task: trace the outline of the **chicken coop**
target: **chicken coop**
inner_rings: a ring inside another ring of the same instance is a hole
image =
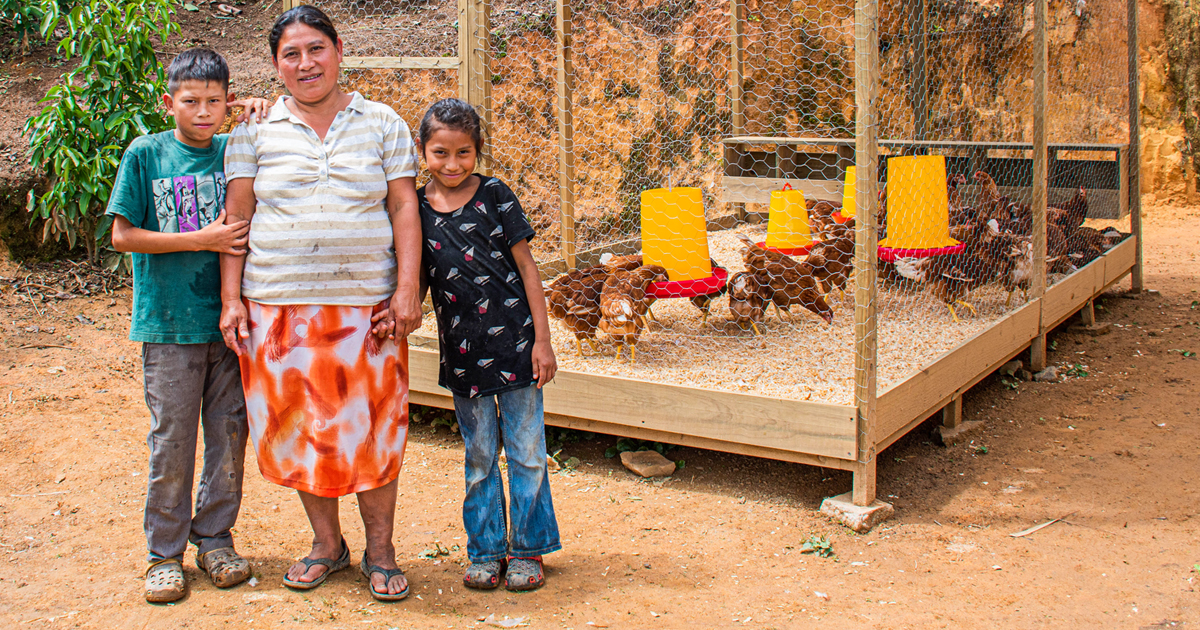
[[[324,2],[345,43],[344,85],[393,106],[415,128],[425,108],[439,97],[458,96],[474,104],[486,123],[481,169],[511,185],[538,235],[530,242],[551,295],[553,342],[561,371],[544,393],[548,424],[853,471],[849,498],[858,506],[874,505],[877,454],[936,414],[946,434],[963,427],[961,395],[1004,363],[1026,352],[1034,370],[1046,365],[1046,333],[1078,313],[1091,323],[1093,298],[1129,274],[1134,292],[1141,289],[1136,2],[1132,0],[1016,1],[858,0],[369,0]],[[431,314],[411,340],[411,402],[452,408],[450,393],[438,386],[437,327]]]

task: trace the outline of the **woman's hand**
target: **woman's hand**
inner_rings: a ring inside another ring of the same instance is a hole
[[[223,301],[219,326],[225,345],[239,357],[243,356],[247,351],[247,347],[244,341],[249,339],[248,313],[245,306],[241,301]]]
[[[373,315],[371,319],[373,325],[371,333],[381,338],[385,336],[394,341],[397,337],[403,338],[420,328],[422,324],[422,315],[421,304],[416,294],[407,295],[398,292],[390,298],[386,309]]]
[[[267,117],[272,104],[270,101],[262,98],[249,98],[245,99],[230,101],[226,105],[231,108],[241,107],[244,110],[236,116],[236,122],[241,123],[251,119],[257,123],[263,122]]]
[[[535,341],[531,353],[533,372],[537,380],[537,387],[540,389],[554,379],[557,369],[556,359],[550,341],[545,339]]]

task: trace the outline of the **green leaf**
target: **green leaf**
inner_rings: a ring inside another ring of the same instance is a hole
[[[190,12],[195,12],[200,11],[198,7],[190,3],[185,3],[183,6],[184,9]]]

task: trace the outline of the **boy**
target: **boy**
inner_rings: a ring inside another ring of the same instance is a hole
[[[150,602],[175,602],[187,593],[181,562],[189,540],[198,547],[196,561],[219,588],[234,586],[251,576],[248,562],[234,551],[231,533],[240,505],[247,431],[245,406],[237,357],[225,347],[217,324],[221,310],[218,254],[244,254],[249,226],[246,221],[225,225],[223,159],[227,135],[215,135],[231,106],[245,105],[249,110],[266,111],[266,102],[259,98],[243,103],[230,101],[228,68],[222,57],[212,50],[197,48],[179,54],[168,69],[168,92],[162,99],[169,115],[174,116],[177,129],[135,139],[123,156],[106,213],[114,216],[112,242],[117,251],[134,252],[134,299],[130,339],[142,342],[145,396],[151,414],[150,457],[144,524],[149,555],[144,598]],[[191,505],[198,423],[204,428],[204,460],[194,514]]]

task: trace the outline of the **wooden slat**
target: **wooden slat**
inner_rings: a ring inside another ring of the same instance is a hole
[[[347,69],[458,69],[461,61],[456,57],[348,57],[343,57],[342,68]]]
[[[920,415],[937,408],[940,403],[958,392],[967,380],[996,364],[1011,357],[1013,353],[1026,345],[1038,333],[1039,303],[1032,301],[956,347],[937,357],[905,380],[890,387],[879,395],[879,436],[888,436]]]
[[[572,99],[574,80],[572,61],[573,22],[571,10],[567,0],[557,0],[557,54],[558,140],[559,190],[560,212],[560,236],[563,259],[568,269],[576,269],[576,246],[574,200],[575,172],[573,142],[573,118]]]
[[[560,370],[552,384],[546,385],[544,403],[546,413],[622,426],[691,436],[710,440],[848,460],[854,459],[856,429],[853,407],[772,398],[748,394],[729,393],[564,370]],[[437,385],[438,351],[410,346],[410,399],[418,401],[417,393],[445,396],[446,391]]]
[[[881,147],[891,148],[898,147],[937,148],[960,149],[966,150],[979,149],[1030,151],[1034,148],[1030,142],[948,141],[924,141],[901,139],[880,139],[878,143]],[[856,141],[852,138],[832,138],[776,136],[748,136],[733,136],[721,139],[724,144],[748,144],[752,145],[775,144],[789,144],[807,146],[853,146]],[[1127,145],[1121,144],[1074,143],[1053,143],[1048,145],[1050,151],[1079,151],[1114,152],[1126,149]]]
[[[492,153],[492,120],[490,46],[490,0],[458,0],[459,18],[460,97],[475,107],[483,122],[483,146],[476,164],[476,172],[491,176],[493,166]]]
[[[782,189],[784,184],[789,184],[795,189],[801,190],[807,198],[841,202],[843,182],[835,180],[812,180],[723,176],[721,181],[722,193],[722,200],[728,202],[770,203],[770,192]]]
[[[1048,0],[1034,0],[1034,97],[1033,110],[1032,239],[1034,270],[1031,282],[1030,294],[1035,301],[1044,295],[1047,283],[1047,266],[1043,263],[1047,256],[1047,224],[1048,150],[1047,146],[1046,113],[1048,56],[1047,39],[1047,20]],[[1047,358],[1045,318],[1043,316],[1038,336],[1030,343],[1030,369],[1036,372],[1045,368]]]
[[[1058,325],[1079,310],[1081,306],[1101,292],[1135,266],[1137,244],[1136,239],[1131,237],[1119,244],[1100,258],[1047,289],[1047,298],[1045,302],[1043,318],[1048,329]]]

